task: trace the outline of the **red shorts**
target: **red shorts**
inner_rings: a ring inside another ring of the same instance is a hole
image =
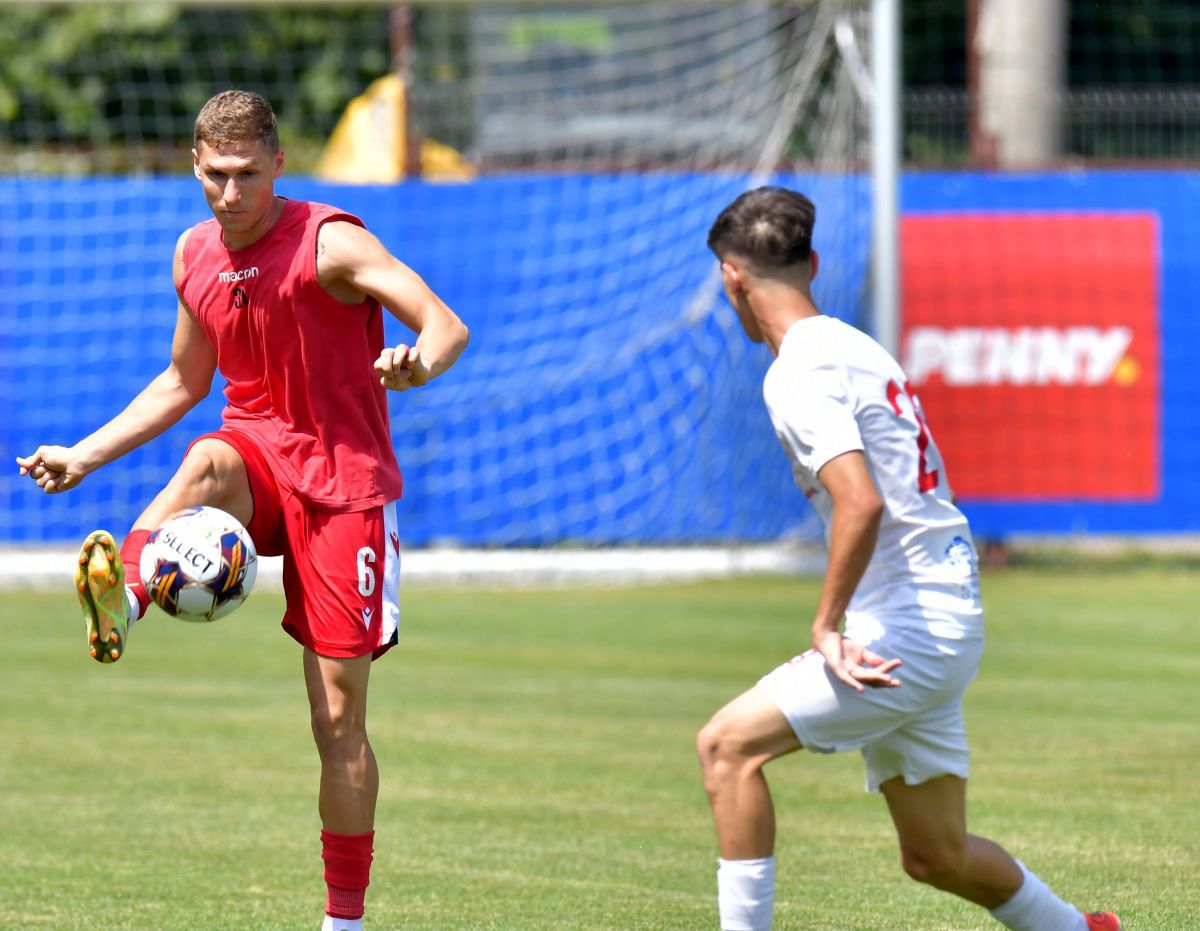
[[[400,549],[394,501],[362,511],[334,512],[312,508],[279,484],[254,440],[241,432],[222,430],[195,439],[218,439],[236,450],[244,462],[253,500],[253,517],[246,528],[259,555],[283,556],[283,582],[287,606],[281,625],[297,641],[323,657],[350,658],[371,653],[376,659],[398,642]]]

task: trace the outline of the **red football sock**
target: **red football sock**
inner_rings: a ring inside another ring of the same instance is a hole
[[[133,591],[140,607],[137,619],[141,618],[147,610],[151,600],[140,574],[140,556],[152,531],[143,529],[133,529],[128,535],[121,546],[120,555],[125,571],[125,586]]]
[[[369,874],[372,861],[374,831],[353,835],[347,835],[321,830],[322,856],[325,864],[324,877],[327,887],[327,900],[326,913],[334,918],[361,919],[364,912],[365,891],[369,883]]]

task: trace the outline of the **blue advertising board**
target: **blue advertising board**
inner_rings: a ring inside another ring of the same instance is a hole
[[[756,541],[816,533],[810,509],[794,487],[761,403],[761,382],[770,354],[746,342],[720,292],[703,238],[714,216],[746,185],[743,176],[661,174],[609,176],[530,175],[457,183],[361,187],[284,178],[281,194],[332,203],[356,214],[468,322],[473,344],[452,373],[429,389],[391,397],[393,432],[407,487],[401,515],[408,546],[450,541],[471,545],[639,544]],[[73,443],[115,414],[166,365],[176,313],[169,260],[180,231],[209,215],[192,178],[0,181],[0,445],[11,458],[44,443]],[[1200,335],[1191,288],[1200,271],[1200,175],[1186,172],[1067,172],[1019,177],[965,174],[912,175],[903,180],[905,221],[950,215],[1136,214],[1153,218],[1157,340],[1151,375],[1157,400],[1152,484],[1130,496],[1059,489],[1048,497],[1027,483],[1007,497],[997,485],[973,495],[948,467],[978,535],[994,539],[1022,533],[1172,533],[1200,531],[1200,369],[1190,361]],[[98,525],[122,533],[171,473],[192,437],[217,425],[222,404],[218,381],[210,397],[172,429],[62,496],[41,496],[11,468],[0,474],[0,544],[72,541]],[[869,237],[825,245],[819,219],[816,238],[823,260],[816,297],[824,309],[865,326]],[[865,179],[842,180],[784,177],[777,181],[861,204],[865,225],[869,192]],[[1121,277],[1097,257],[1096,288],[1121,289]],[[935,436],[940,422],[932,384],[923,391]],[[390,322],[389,341],[411,339],[402,326]],[[946,255],[945,280],[953,283],[958,259]],[[994,431],[1003,411],[979,427]]]

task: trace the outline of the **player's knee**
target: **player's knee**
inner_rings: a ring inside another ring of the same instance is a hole
[[[931,848],[925,849],[902,848],[900,858],[903,871],[915,881],[940,889],[953,888],[963,860],[963,852],[945,848]]]
[[[347,710],[325,706],[313,709],[311,716],[312,733],[320,756],[324,759],[331,759],[356,754],[366,738],[365,722],[357,715],[351,713]]]
[[[729,777],[757,765],[744,751],[744,742],[740,738],[736,728],[728,721],[717,716],[708,722],[697,735],[697,750],[706,789],[712,794]]]
[[[721,729],[714,718],[708,722],[697,734],[696,745],[701,767],[706,772],[714,766],[723,747]]]

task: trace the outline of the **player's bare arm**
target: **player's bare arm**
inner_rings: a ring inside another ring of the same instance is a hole
[[[30,476],[47,494],[63,492],[75,487],[90,473],[149,441],[179,421],[184,414],[207,396],[216,367],[216,355],[207,337],[184,302],[179,299],[170,363],[121,413],[83,440],[69,447],[51,445],[41,446],[30,456],[17,458],[21,476]],[[182,273],[182,256],[186,232],[177,243],[174,265],[174,277],[177,285]]]
[[[467,345],[468,333],[466,326],[414,271],[390,254],[372,233],[350,222],[331,222],[323,225],[318,236],[317,257],[318,280],[333,296],[347,303],[357,303],[365,294],[374,297],[402,323],[418,334],[415,344],[384,349],[374,366],[384,387],[400,391],[424,385],[452,366]]]
[[[874,553],[883,505],[867,467],[864,454],[857,450],[841,454],[824,465],[817,476],[833,498],[828,563],[818,609],[812,625],[813,643],[837,678],[859,691],[865,687],[895,687],[901,683],[889,674],[900,665],[900,660],[883,658],[841,635],[840,628],[846,609]]]

